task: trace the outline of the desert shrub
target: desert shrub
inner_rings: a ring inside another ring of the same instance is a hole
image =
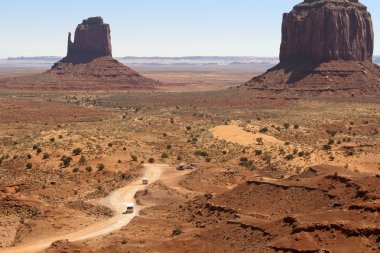
[[[37,145],[33,145],[32,148],[34,150],[35,150],[39,147]]]
[[[73,152],[73,155],[77,156],[81,154],[82,152],[81,148],[77,147],[78,148],[73,149],[72,154]]]
[[[326,144],[327,145],[323,145],[323,150],[327,150],[325,151],[330,150],[331,150],[332,147],[330,145]]]
[[[73,168],[72,172],[75,173],[79,172],[79,168],[75,167],[76,168]]]
[[[328,141],[328,145],[332,145],[336,142],[332,139],[329,139]]]
[[[162,153],[161,156],[162,159],[167,159],[169,157],[167,153]]]
[[[327,128],[326,133],[332,137],[336,136],[337,132],[336,130],[328,129]]]
[[[72,160],[72,157],[62,156],[60,160],[61,160],[64,167],[67,168],[70,164]]]
[[[169,143],[166,147],[167,149],[171,149],[172,147],[171,143],[170,145]]]
[[[186,130],[190,131],[192,129],[191,126],[186,126]]]
[[[41,153],[42,151],[42,149],[38,147],[36,150],[37,154]]]
[[[206,157],[208,156],[208,153],[205,151],[201,150],[197,150],[197,152],[196,150],[194,154],[197,156],[201,156]]]
[[[331,155],[330,157],[329,155],[329,159],[330,161],[334,161],[335,159],[335,157]]]
[[[105,169],[105,165],[101,163],[97,165],[98,172],[99,171],[103,171]]]
[[[32,157],[32,155],[30,154],[28,154],[26,155],[27,159],[31,159]]]
[[[177,156],[177,160],[180,161],[182,160],[182,157],[181,156]]]
[[[369,121],[365,120],[364,122],[363,120],[363,124],[369,124]]]
[[[167,133],[163,133],[163,137],[167,137]]]
[[[266,153],[262,156],[262,160],[268,163],[270,163],[272,158],[271,154],[270,153]]]
[[[50,142],[54,142],[55,140],[56,139],[52,137],[51,139],[50,137]]]
[[[210,161],[211,163],[211,158],[210,157],[206,157],[205,160],[205,161],[209,163]]]
[[[263,138],[261,137],[257,138],[256,137],[256,141],[259,145],[263,145],[264,143],[263,142]]]
[[[260,154],[261,156],[263,152],[261,151],[263,150],[255,150],[255,154],[259,156]]]
[[[260,129],[260,133],[267,133],[268,131],[268,129],[269,128],[265,127]]]
[[[118,160],[118,163],[121,164],[123,162],[120,160]]]
[[[247,168],[251,170],[257,169],[256,168],[256,167],[253,162],[254,161],[250,160],[243,158],[245,159],[241,159],[239,163],[240,166]]]
[[[26,165],[26,169],[31,169],[33,167],[32,163],[27,163]]]
[[[123,151],[126,151],[126,147],[123,147]]]
[[[135,155],[131,155],[132,162],[133,160],[134,162],[138,160],[137,156]]]
[[[47,153],[43,153],[43,159],[48,159],[50,155]]]
[[[305,152],[303,151],[302,151],[298,153],[299,158],[300,157],[304,157],[305,156]]]
[[[78,163],[79,165],[83,165],[87,162],[85,157],[82,155],[79,160]]]
[[[288,129],[290,126],[290,124],[288,123],[286,123],[283,125],[285,129]]]
[[[240,160],[240,162],[247,162],[248,160],[248,158],[246,157],[241,157]]]
[[[59,139],[63,139],[63,136],[61,135],[58,136]]]
[[[285,156],[285,159],[289,161],[294,159],[294,155],[292,154],[288,154],[290,155]]]
[[[149,157],[148,162],[152,164],[153,162],[154,164],[155,160],[154,158],[150,158]]]
[[[285,145],[288,146],[290,145],[290,142],[285,142]]]
[[[294,129],[299,129],[299,125],[297,124],[295,124],[294,127]]]
[[[174,230],[172,232],[172,236],[177,236],[181,234],[182,232],[182,227],[178,225],[179,226],[176,226]]]
[[[86,171],[90,173],[91,171],[92,173],[92,169],[93,170],[91,166],[87,166],[89,167],[86,167]]]
[[[114,145],[112,143],[108,143],[108,147],[112,147]]]

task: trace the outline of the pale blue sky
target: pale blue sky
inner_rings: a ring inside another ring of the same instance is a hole
[[[277,56],[280,42],[282,13],[290,11],[294,4],[301,2],[301,0],[267,0],[263,1],[253,0],[88,0],[84,1],[74,0],[55,1],[39,0],[1,0],[0,6],[1,38],[1,45],[0,58],[19,56],[62,56],[66,54],[67,32],[74,32],[77,24],[86,17],[101,15],[111,25],[113,50],[114,56],[188,56],[201,55],[212,56],[216,55],[225,56]],[[375,35],[380,35],[380,0],[362,0],[368,7],[372,15],[375,28]],[[375,52],[380,55],[380,40],[376,39]]]

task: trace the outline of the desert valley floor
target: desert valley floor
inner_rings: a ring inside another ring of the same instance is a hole
[[[380,252],[380,134],[380,99],[351,97],[336,99],[331,93],[322,98],[302,99],[292,96],[258,94],[254,91],[236,87],[257,73],[246,68],[229,71],[177,68],[173,70],[142,67],[139,71],[148,77],[172,84],[153,91],[125,92],[52,92],[0,91],[0,253],[33,252],[48,253],[77,252],[195,252],[262,252]],[[123,214],[128,200],[136,203],[136,209],[133,215]],[[192,170],[175,170],[180,163],[195,164]],[[142,178],[149,178],[149,186],[141,185]]]

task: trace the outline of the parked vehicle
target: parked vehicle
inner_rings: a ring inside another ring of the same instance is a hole
[[[185,170],[185,167],[181,165],[180,165],[175,168],[178,170]]]
[[[124,214],[132,214],[134,211],[134,204],[127,204],[127,208]]]
[[[182,163],[182,164],[179,165],[175,168],[178,170],[184,170],[188,169],[191,170],[195,168],[195,165],[193,163],[187,164]]]

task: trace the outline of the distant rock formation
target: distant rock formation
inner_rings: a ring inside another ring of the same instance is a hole
[[[53,65],[51,69],[44,74],[40,81],[39,85],[43,87],[43,83],[54,85],[54,89],[58,89],[62,88],[66,90],[74,89],[75,90],[86,90],[109,89],[117,90],[132,89],[151,89],[159,83],[155,81],[144,77],[137,72],[122,64],[112,57],[112,52],[110,30],[110,26],[104,23],[102,17],[90,17],[77,26],[75,33],[74,43],[71,39],[71,33],[69,33],[68,42],[67,56]]]
[[[296,5],[290,13],[285,13],[283,17],[282,32],[282,40],[280,54],[280,61],[307,60],[312,60],[316,62],[325,62],[333,60],[344,60],[361,61],[372,60],[374,45],[374,38],[373,27],[370,14],[365,6],[356,0],[308,0],[303,3]]]
[[[262,75],[251,80],[245,85],[257,89],[264,89],[287,90],[291,89],[302,90],[360,90],[365,92],[380,91],[380,71],[377,65],[372,64],[372,60],[374,48],[374,34],[371,16],[366,7],[357,0],[307,0],[295,6],[291,12],[283,14],[282,39],[280,50],[280,63]]]
[[[76,29],[75,33],[74,44],[71,40],[71,33],[69,33],[68,40],[68,49],[67,56],[65,60],[66,62],[74,61],[87,61],[92,60],[96,58],[107,56],[112,56],[111,40],[110,31],[110,26],[104,23],[102,17],[94,17],[83,20],[82,24],[79,24]]]

